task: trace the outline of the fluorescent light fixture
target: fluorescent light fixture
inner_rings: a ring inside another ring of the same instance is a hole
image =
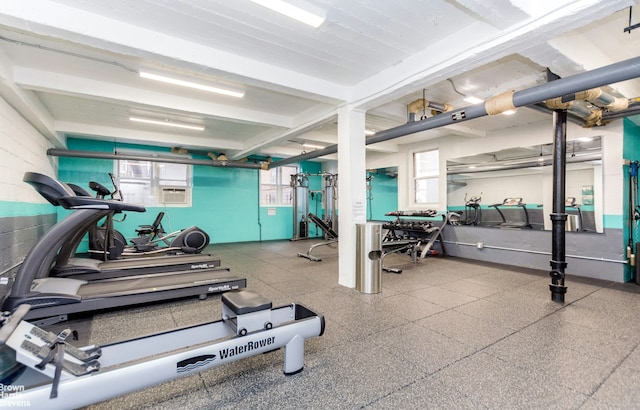
[[[368,129],[365,129],[364,134],[365,132],[365,136],[370,136],[375,134],[376,132],[376,131]]]
[[[502,114],[507,115],[512,115],[516,113],[516,110],[514,109],[512,110],[507,110],[503,112],[502,113]]]
[[[576,139],[579,141],[584,142],[589,142],[593,140],[593,138],[591,137],[581,137]]]
[[[244,96],[244,92],[240,92],[236,91],[219,88],[197,83],[182,80],[164,76],[142,71],[139,71],[139,77],[154,80],[171,84],[195,89],[202,90],[219,94],[241,98]]]
[[[463,100],[471,104],[477,104],[482,102],[485,100],[472,96],[468,96],[464,98],[463,99]]]
[[[305,143],[304,142],[303,147],[309,148],[320,149],[324,149],[325,147],[320,145],[310,144]]]
[[[149,119],[131,116],[130,119],[132,121],[151,124],[158,125],[166,126],[199,131],[203,131],[205,128],[204,126],[192,125],[190,124],[178,123],[167,120],[165,121]]]
[[[311,12],[301,8],[282,0],[250,0],[253,2],[264,7],[311,26],[317,28],[325,22],[326,17]]]

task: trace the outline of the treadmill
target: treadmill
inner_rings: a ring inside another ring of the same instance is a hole
[[[50,324],[66,320],[69,314],[193,296],[197,296],[203,299],[209,294],[246,287],[246,279],[233,276],[229,269],[204,269],[159,273],[152,275],[137,275],[91,281],[53,277],[47,277],[50,267],[60,249],[76,235],[78,230],[87,224],[88,220],[94,221],[104,217],[111,212],[126,211],[144,212],[144,207],[116,201],[76,196],[67,186],[69,196],[60,196],[59,187],[52,191],[50,184],[36,184],[39,174],[27,173],[24,178],[55,205],[59,205],[76,211],[55,225],[39,240],[26,256],[12,281],[10,293],[2,305],[2,310],[13,310],[24,303],[32,306],[25,319],[45,319]]]
[[[103,260],[88,258],[74,257],[77,249],[86,233],[100,221],[106,215],[96,214],[84,222],[62,246],[57,254],[51,270],[42,277],[51,276],[65,278],[71,278],[90,281],[144,274],[155,274],[176,271],[217,268],[221,265],[221,261],[208,254],[179,254],[147,256],[135,258],[107,259]],[[79,196],[79,187],[75,189],[55,179],[40,173],[26,172],[23,181],[31,184],[42,196],[55,206],[62,206],[59,200],[61,197],[78,196],[84,200],[94,198],[87,192]],[[145,212],[145,208],[140,207],[132,211]],[[110,217],[117,211],[112,209],[106,216]],[[94,199],[109,201],[101,196]],[[121,202],[116,199],[109,202]]]

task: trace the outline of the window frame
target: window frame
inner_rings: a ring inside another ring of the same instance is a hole
[[[292,188],[290,184],[290,174],[286,174],[286,179],[283,179],[283,170],[292,168],[295,170],[294,174],[300,173],[300,166],[296,164],[294,165],[288,165],[265,170],[260,170],[259,175],[259,201],[261,207],[292,207],[293,205],[292,194]],[[264,201],[264,192],[263,187],[266,186],[275,187],[275,202],[270,202],[268,203]],[[263,176],[265,172],[270,173],[275,170],[275,174],[274,178],[277,183],[263,183]],[[285,200],[286,192],[289,192],[289,199]]]
[[[412,172],[411,183],[412,183],[410,192],[412,193],[411,202],[412,206],[416,208],[423,208],[427,207],[432,208],[436,208],[440,206],[441,198],[440,188],[441,182],[441,172],[440,149],[437,147],[433,147],[424,149],[414,150],[410,152]],[[431,171],[418,176],[418,162],[417,155],[424,154],[433,153],[435,152],[437,156],[437,164]],[[429,197],[429,188],[426,189],[426,201],[420,203],[418,196],[419,194],[417,186],[419,181],[428,181],[432,180],[436,183],[431,185],[431,194],[435,193],[435,198]]]
[[[173,162],[149,161],[142,159],[132,160],[124,158],[114,160],[114,173],[125,202],[129,202],[138,203],[146,207],[192,207],[193,165],[189,164],[181,164]],[[121,161],[131,162],[134,165],[149,164],[148,167],[150,168],[149,177],[137,178],[134,176],[123,176],[121,172]],[[162,178],[162,172],[161,167],[164,165],[184,165],[186,170],[186,176],[184,180],[179,179],[173,180]],[[184,189],[186,198],[184,203],[161,202],[163,198],[162,191],[163,188],[168,189]],[[136,182],[148,186],[148,194],[145,198],[144,193],[137,192],[132,200],[127,199],[127,185],[131,186],[136,184]],[[175,156],[169,153],[158,153],[153,159],[164,159],[185,158],[183,155]],[[148,156],[148,152],[143,153],[132,151],[118,151],[122,154],[129,155]],[[166,183],[172,181],[176,183]]]

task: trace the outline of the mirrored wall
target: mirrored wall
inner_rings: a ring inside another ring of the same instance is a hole
[[[451,219],[453,224],[510,229],[551,230],[552,196],[553,192],[552,157],[553,143],[530,146],[524,146],[447,160],[447,196],[448,212],[454,212]],[[602,165],[602,155],[601,136],[567,141],[567,157],[565,211],[568,215],[567,230],[577,232],[603,232]]]

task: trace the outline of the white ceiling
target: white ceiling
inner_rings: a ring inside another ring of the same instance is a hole
[[[367,111],[367,128],[379,131],[407,122],[407,104],[419,98],[458,107],[465,106],[461,93],[487,98],[509,89],[520,90],[542,83],[546,68],[563,77],[640,56],[640,28],[625,34],[624,30],[629,24],[629,5],[633,5],[632,25],[640,22],[640,0],[567,1],[505,0],[289,0],[296,4],[321,10],[328,18],[317,30],[288,19],[247,0],[1,0],[0,5],[0,94],[59,147],[63,147],[66,135],[80,135],[114,142],[139,142],[227,154],[232,160],[256,154],[284,157],[300,154],[303,142],[327,146],[337,143],[336,114],[338,107],[347,106]],[[370,146],[371,150],[396,151],[401,144],[450,135],[481,136],[496,130],[550,119],[546,113],[522,108],[514,116],[486,117]],[[137,76],[143,70],[246,92],[241,99],[159,83]],[[130,122],[129,115],[205,125],[205,131],[175,131],[161,126]],[[640,78],[612,85],[615,91],[628,98],[640,97]]]

